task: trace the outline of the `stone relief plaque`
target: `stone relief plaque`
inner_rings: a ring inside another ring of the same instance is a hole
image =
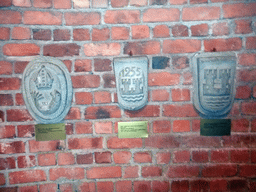
[[[118,101],[121,108],[128,110],[137,110],[145,106],[147,102],[148,98],[148,61],[147,57],[131,57],[127,58],[118,58],[114,59],[114,66],[116,82]]]
[[[22,85],[22,91],[24,100],[27,108],[30,113],[35,120],[41,123],[46,124],[51,124],[58,123],[64,119],[68,112],[71,106],[72,94],[72,84],[70,75],[68,70],[65,65],[59,60],[55,58],[51,57],[39,57],[28,64],[23,74]]]
[[[234,88],[236,68],[236,55],[233,53],[205,53],[196,55],[193,59],[193,67],[194,89],[194,105],[197,110],[202,117],[206,117],[211,119],[224,117],[228,114],[232,107],[235,95],[235,88]]]

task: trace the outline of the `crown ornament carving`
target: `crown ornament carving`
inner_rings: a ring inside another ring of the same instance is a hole
[[[53,81],[54,79],[52,75],[49,70],[46,69],[44,65],[42,65],[40,70],[38,72],[36,77],[34,81],[36,86],[38,90],[43,89],[51,89],[52,87]]]

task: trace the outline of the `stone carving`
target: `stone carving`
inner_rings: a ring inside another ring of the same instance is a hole
[[[234,86],[236,67],[236,55],[232,53],[205,53],[203,54],[199,54],[193,58],[193,67],[194,89],[194,106],[199,112],[202,117],[213,118],[218,118],[223,117],[228,114],[232,107],[235,95],[235,90]]]
[[[123,108],[127,110],[137,110],[145,106],[147,102],[148,98],[148,61],[147,57],[132,57],[128,58],[118,58],[114,59],[114,66],[116,82],[117,89],[117,93],[119,105]]]
[[[28,64],[24,72],[22,82],[22,91],[24,100],[27,108],[34,119],[39,122],[45,124],[51,124],[60,122],[67,114],[69,110],[71,105],[72,95],[72,87],[71,78],[67,68],[61,61],[55,58],[51,57],[39,57]]]

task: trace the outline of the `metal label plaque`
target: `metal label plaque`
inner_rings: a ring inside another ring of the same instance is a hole
[[[39,124],[35,125],[35,133],[36,141],[42,141],[59,140],[64,140],[66,139],[66,135],[65,124],[63,123],[59,123],[61,124]]]
[[[55,58],[49,57],[40,57],[30,62],[27,66],[23,74],[22,85],[22,91],[24,100],[27,108],[30,113],[35,120],[41,123],[46,124],[58,123],[66,116],[69,110],[71,105],[72,95],[72,84],[70,75],[68,70],[65,65],[59,60]]]
[[[228,114],[232,107],[235,95],[235,90],[234,86],[236,67],[236,58],[235,54],[229,53],[205,53],[197,55],[193,59],[193,67],[194,89],[194,106],[199,112],[202,117],[213,118],[220,118],[225,116]]]
[[[133,57],[129,58],[118,58],[114,59],[114,66],[116,82],[118,101],[121,108],[128,110],[137,110],[145,106],[147,102],[148,98],[148,61],[147,57]]]
[[[118,122],[118,137],[121,138],[147,138],[148,136],[148,122],[146,121],[138,121],[134,122]]]
[[[230,135],[231,129],[231,120],[229,119],[202,119],[200,122],[200,135],[205,136],[225,136]]]

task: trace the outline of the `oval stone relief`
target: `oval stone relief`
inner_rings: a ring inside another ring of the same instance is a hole
[[[27,108],[34,119],[39,122],[45,124],[49,124],[58,123],[64,119],[68,112],[71,106],[72,94],[72,84],[70,75],[68,70],[65,65],[59,60],[55,58],[51,57],[39,57],[28,64],[23,74],[22,85],[22,91],[24,100]]]

